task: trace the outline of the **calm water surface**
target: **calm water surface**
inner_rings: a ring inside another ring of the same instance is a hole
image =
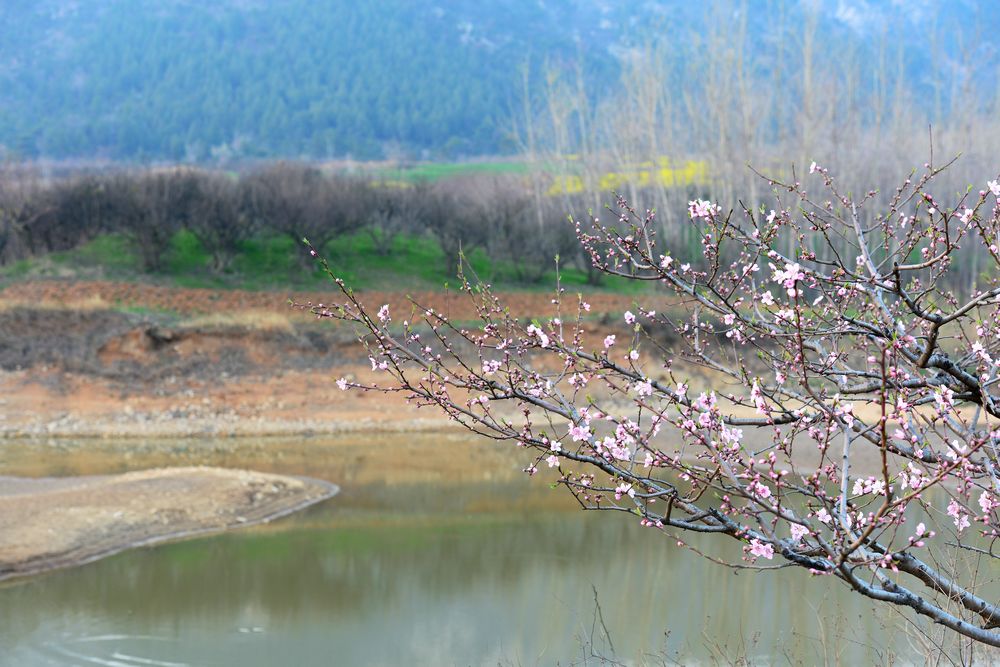
[[[0,665],[180,666],[185,665],[517,665],[596,664],[590,652],[614,655],[627,664],[726,663],[746,653],[758,662],[869,664],[888,648],[905,657],[911,653],[898,621],[832,583],[797,572],[735,574],[703,560],[623,516],[580,512],[542,481],[525,479],[515,455],[494,445],[463,442],[458,436],[422,435],[403,440],[398,436],[359,436],[294,442],[82,443],[0,443],[0,474],[55,475],[114,472],[157,465],[203,463],[317,476],[342,484],[342,493],[327,503],[271,525],[205,539],[133,551],[75,569],[0,586]],[[595,590],[611,641],[595,622]]]

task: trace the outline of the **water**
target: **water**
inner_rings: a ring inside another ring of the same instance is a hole
[[[72,474],[120,471],[158,465],[202,462],[324,477],[342,485],[343,493],[330,501],[273,525],[197,540],[132,551],[96,563],[0,586],[0,665],[180,666],[185,665],[516,665],[597,664],[592,654],[614,655],[628,664],[728,662],[746,654],[757,662],[866,664],[880,659],[879,650],[912,656],[899,617],[880,612],[833,581],[813,579],[801,572],[735,573],[707,562],[626,517],[576,511],[563,494],[518,472],[523,463],[504,448],[463,442],[456,436],[352,436],[330,440],[145,444],[141,446],[103,443],[0,444],[0,474]]]

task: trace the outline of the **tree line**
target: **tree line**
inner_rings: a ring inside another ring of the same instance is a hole
[[[0,169],[0,265],[74,248],[102,234],[119,234],[128,240],[146,273],[162,272],[175,235],[183,229],[196,237],[210,257],[210,270],[225,273],[248,239],[285,234],[301,246],[303,267],[310,265],[301,240],[307,238],[318,249],[348,235],[366,234],[377,254],[390,255],[402,238],[429,237],[442,248],[443,270],[454,276],[461,252],[485,251],[494,262],[503,262],[506,275],[520,283],[535,283],[554,268],[554,256],[561,255],[564,264],[589,270],[589,259],[583,255],[568,217],[573,206],[584,207],[586,202],[534,197],[523,176],[468,175],[435,182],[387,183],[370,178],[327,173],[311,164],[277,162],[238,174],[181,167],[80,174],[56,180],[45,180],[28,167],[10,165]]]

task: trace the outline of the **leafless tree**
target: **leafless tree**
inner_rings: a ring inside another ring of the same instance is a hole
[[[187,227],[199,240],[212,257],[212,269],[219,273],[228,270],[242,243],[249,239],[257,230],[255,218],[247,213],[243,205],[241,188],[235,180],[225,175],[210,173],[198,173],[196,191],[191,206]]]

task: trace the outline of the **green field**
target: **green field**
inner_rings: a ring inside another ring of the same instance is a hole
[[[139,257],[127,238],[118,234],[102,235],[72,250],[19,261],[0,268],[0,282],[32,279],[53,278],[104,279],[127,281],[148,281],[184,287],[261,290],[291,287],[303,289],[320,288],[328,284],[328,279],[306,255],[303,247],[287,236],[260,236],[243,243],[227,272],[212,271],[210,255],[192,233],[182,230],[174,236],[162,272],[148,275],[142,271]],[[323,251],[335,273],[353,287],[360,289],[411,290],[432,290],[456,285],[457,277],[448,272],[443,251],[434,239],[428,236],[399,235],[389,254],[378,254],[373,238],[365,231],[345,236],[330,243]],[[544,291],[552,289],[556,278],[555,268],[535,284],[527,285],[517,281],[513,267],[507,263],[494,261],[481,249],[474,249],[467,257],[468,273],[505,290]],[[643,286],[620,279],[606,279],[600,287],[587,286],[585,273],[576,267],[562,266],[561,271],[562,284],[576,289],[633,293]]]
[[[381,180],[393,182],[411,183],[421,181],[432,182],[458,176],[473,175],[490,175],[525,174],[529,173],[529,166],[523,162],[507,161],[486,162],[422,163],[409,166],[374,168],[371,173]]]

